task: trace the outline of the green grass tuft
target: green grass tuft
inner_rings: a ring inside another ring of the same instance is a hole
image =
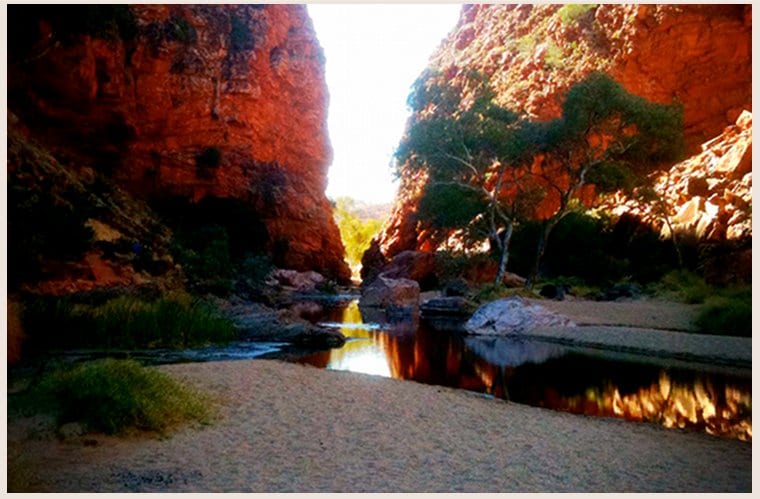
[[[661,279],[653,288],[654,293],[664,298],[675,300],[690,304],[704,303],[707,298],[715,294],[716,291],[699,276],[686,270],[676,270],[670,272],[661,278]]]
[[[100,305],[74,304],[67,298],[40,298],[26,305],[24,316],[24,328],[41,348],[70,348],[85,347],[131,349],[138,348],[183,348],[199,346],[211,343],[223,343],[234,339],[234,325],[211,305],[185,293],[175,292],[152,301],[128,295],[113,298]]]
[[[475,293],[472,300],[479,305],[504,298],[507,298],[517,296],[525,298],[541,298],[538,294],[530,290],[527,290],[521,287],[519,288],[509,288],[505,286],[491,283],[488,283],[481,286]]]
[[[701,333],[733,336],[752,337],[752,309],[751,290],[740,290],[721,296],[713,297],[707,300],[704,307],[695,321],[695,325]]]
[[[209,400],[199,392],[183,385],[153,368],[147,368],[132,360],[105,359],[84,363],[73,367],[59,369],[44,376],[36,388],[38,405],[41,409],[53,412],[59,425],[69,422],[81,422],[88,430],[114,434],[123,433],[129,429],[163,432],[184,422],[194,421],[208,423],[212,414],[209,408]]]

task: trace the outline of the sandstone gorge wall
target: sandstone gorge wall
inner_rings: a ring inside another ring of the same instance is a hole
[[[317,270],[345,282],[351,274],[343,260],[344,250],[324,192],[331,153],[326,126],[327,94],[322,50],[317,41],[305,6],[291,5],[135,5],[129,7],[135,33],[131,38],[82,34],[64,39],[57,31],[56,12],[35,6],[35,39],[21,51],[11,42],[9,69],[9,107],[55,155],[108,172],[133,195],[151,200],[175,198],[196,202],[209,197],[240,200],[250,207],[266,228],[268,250],[281,252],[282,267]],[[9,23],[13,23],[18,10],[9,11]]]
[[[475,69],[488,75],[501,104],[539,120],[548,120],[560,115],[565,90],[594,70],[605,71],[632,93],[659,103],[681,102],[684,112],[684,132],[688,153],[698,155],[702,143],[717,136],[736,121],[743,110],[751,110],[751,5],[601,5],[588,8],[553,5],[464,5],[458,24],[430,61],[431,78],[441,78],[459,87],[468,71]],[[391,218],[378,239],[380,248],[387,258],[407,249],[433,249],[414,216],[423,181],[402,170],[401,184]]]

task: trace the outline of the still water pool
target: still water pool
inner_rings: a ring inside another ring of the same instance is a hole
[[[491,396],[533,406],[593,416],[618,417],[636,421],[654,422],[670,428],[686,428],[743,440],[751,440],[751,373],[694,364],[672,364],[662,360],[589,349],[584,349],[525,339],[476,337],[454,332],[435,331],[423,324],[399,328],[364,322],[357,301],[329,310],[322,323],[340,329],[348,339],[343,347],[296,357],[289,360],[329,369],[359,372],[475,391]]]

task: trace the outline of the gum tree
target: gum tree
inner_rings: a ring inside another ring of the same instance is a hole
[[[535,283],[551,232],[560,220],[570,212],[572,205],[584,186],[593,185],[596,194],[607,193],[622,190],[630,193],[647,187],[652,172],[661,167],[668,166],[681,155],[683,148],[682,109],[678,106],[653,103],[627,92],[622,86],[603,73],[593,73],[568,89],[561,117],[545,124],[538,149],[545,159],[541,168],[532,173],[541,178],[549,194],[555,201],[555,209],[543,222],[532,271],[525,286],[529,288]]]
[[[524,211],[524,201],[531,191],[520,180],[526,173],[520,168],[533,154],[536,144],[527,139],[532,125],[517,114],[496,104],[487,80],[474,72],[467,78],[465,91],[452,86],[432,83],[431,74],[426,74],[417,81],[408,101],[416,117],[410,126],[396,153],[398,163],[415,172],[423,172],[427,179],[419,204],[419,216],[435,229],[447,231],[461,230],[466,238],[473,241],[487,239],[500,253],[499,269],[496,276],[496,283],[501,282],[508,262],[509,246],[515,225]]]
[[[507,265],[511,238],[515,224],[527,219],[541,219],[542,223],[533,269],[526,283],[527,288],[533,287],[551,232],[559,221],[570,212],[587,186],[593,185],[595,194],[625,190],[631,192],[646,185],[648,174],[678,157],[682,148],[682,121],[680,107],[652,103],[625,91],[623,87],[603,73],[593,73],[568,90],[561,118],[546,122],[534,122],[497,104],[486,78],[478,74],[470,75],[462,89],[436,82],[434,75],[426,74],[418,80],[408,102],[416,115],[396,153],[399,163],[414,172],[423,172],[428,177],[419,204],[419,216],[436,229],[461,231],[472,240],[488,239],[501,253],[496,282],[500,283]]]

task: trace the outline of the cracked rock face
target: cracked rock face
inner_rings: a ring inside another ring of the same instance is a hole
[[[153,199],[181,198],[195,203],[206,197],[242,200],[253,207],[268,231],[269,249],[282,253],[282,266],[302,270],[315,270],[341,281],[348,281],[351,272],[343,261],[343,246],[324,192],[331,151],[326,127],[327,91],[324,76],[324,57],[304,5],[135,5],[129,7],[137,28],[133,39],[103,38],[83,34],[65,40],[57,34],[44,9],[39,9],[36,38],[26,53],[9,62],[9,106],[36,136],[41,136],[54,153],[67,155],[73,160],[111,169],[116,181],[136,196]]]

